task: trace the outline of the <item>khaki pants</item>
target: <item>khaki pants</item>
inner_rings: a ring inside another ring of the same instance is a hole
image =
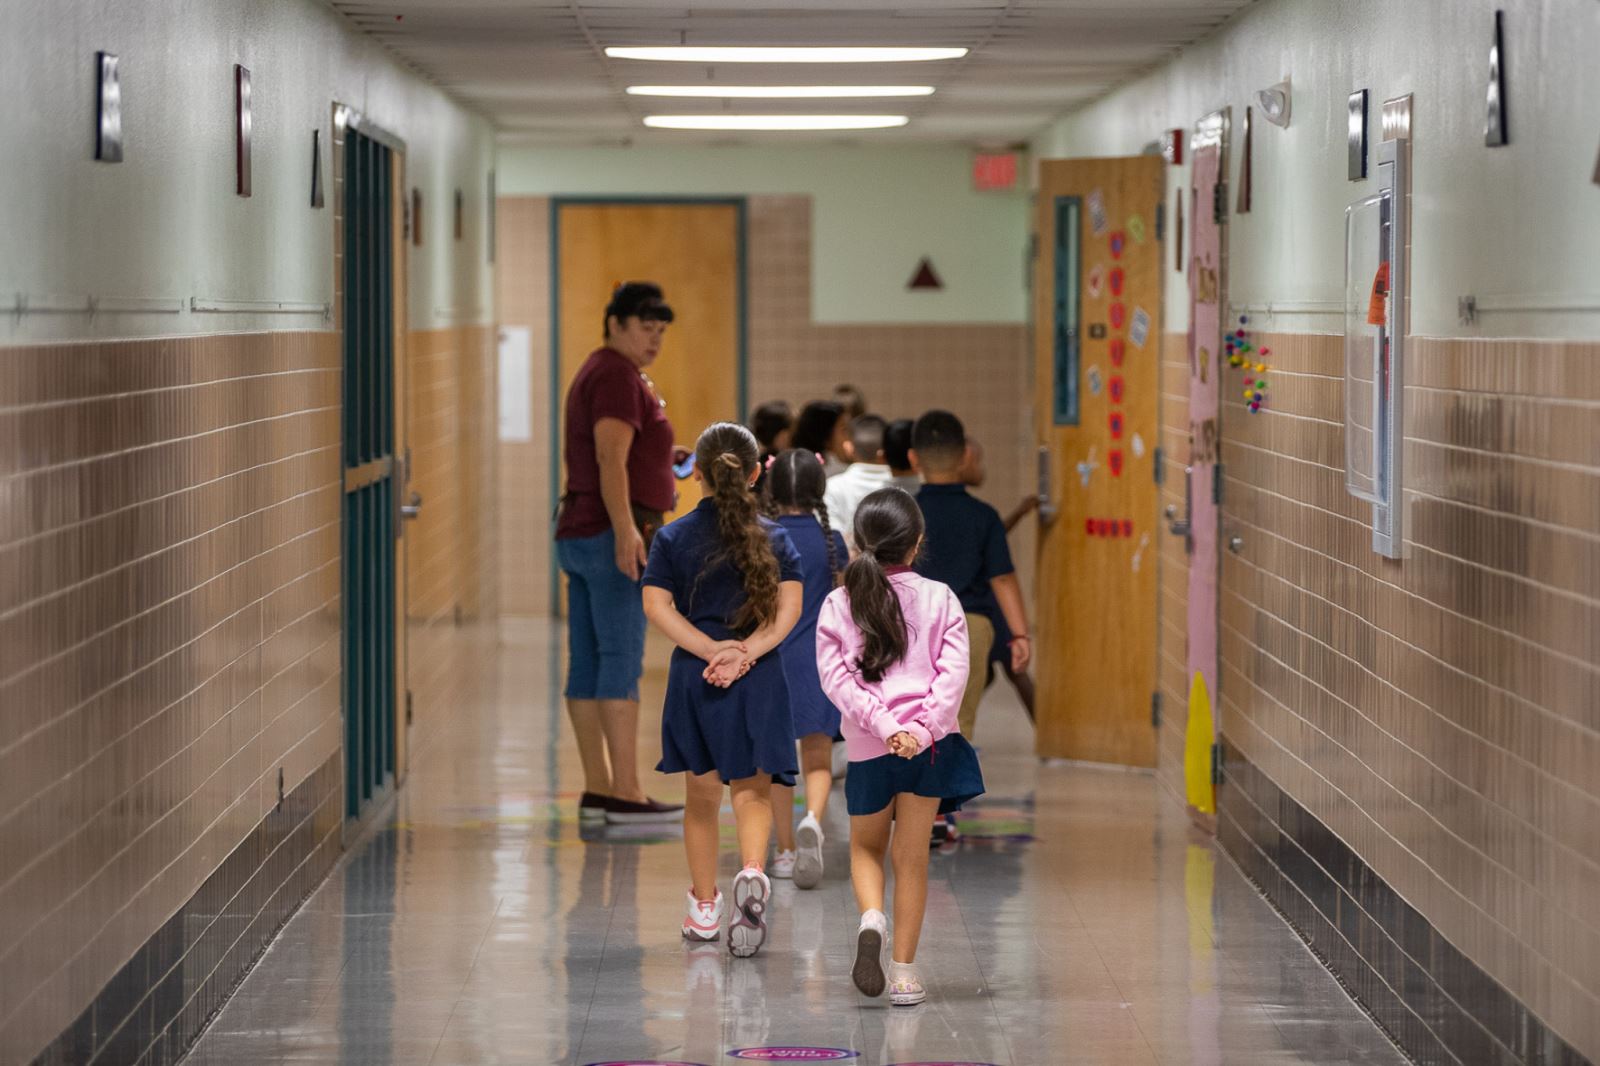
[[[986,687],[988,662],[996,636],[993,624],[985,615],[969,613],[965,615],[969,633],[970,651],[969,661],[970,671],[958,718],[961,733],[969,742],[973,740],[977,711]]]

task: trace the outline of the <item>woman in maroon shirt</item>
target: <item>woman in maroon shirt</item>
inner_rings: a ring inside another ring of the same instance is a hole
[[[673,431],[662,402],[644,371],[657,357],[673,313],[655,284],[633,281],[617,287],[605,314],[605,345],[588,356],[568,391],[565,409],[565,457],[567,481],[555,534],[557,559],[568,580],[569,671],[565,694],[583,765],[585,790],[580,802],[580,820],[619,823],[679,820],[683,808],[654,801],[645,796],[637,772],[638,685],[644,652],[645,624],[639,582],[647,560],[647,541],[676,503]]]

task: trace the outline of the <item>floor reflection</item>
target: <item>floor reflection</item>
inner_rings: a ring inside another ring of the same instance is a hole
[[[848,979],[855,923],[842,795],[829,811],[825,884],[811,893],[778,882],[770,944],[755,960],[731,961],[724,945],[685,946],[678,933],[686,875],[676,827],[579,827],[574,812],[581,781],[559,702],[559,652],[546,625],[523,623],[505,628],[494,699],[462,707],[418,752],[391,819],[358,846],[288,926],[196,1048],[191,1062],[494,1063],[729,1062],[732,1049],[779,1045],[850,1049],[861,1066],[933,1061],[1006,1064],[1111,1063],[1402,1062],[1399,1056],[1228,861],[1190,829],[1180,804],[1148,776],[1038,763],[1023,712],[998,688],[980,716],[978,743],[992,792],[964,812],[964,842],[933,855],[921,966],[931,999],[913,1010],[858,998]],[[665,650],[652,645],[645,706],[658,683]],[[658,778],[656,795],[681,796],[681,782]]]

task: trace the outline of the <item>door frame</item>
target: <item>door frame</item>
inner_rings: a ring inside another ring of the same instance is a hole
[[[390,149],[390,311],[392,338],[391,397],[393,408],[392,476],[396,510],[393,526],[395,617],[393,658],[395,703],[390,710],[396,763],[358,817],[343,819],[346,843],[388,806],[405,776],[409,761],[408,606],[409,583],[404,545],[405,523],[397,510],[410,481],[408,434],[409,416],[407,365],[409,202],[405,196],[407,146],[405,140],[352,106],[334,100],[331,106],[333,136],[329,141],[330,187],[335,208],[331,218],[334,254],[332,319],[342,354],[345,331],[345,207],[344,132],[351,129]],[[341,518],[341,672],[349,670],[343,635],[349,621],[349,607],[342,601],[350,559],[344,550],[343,525]],[[341,684],[341,749],[348,734],[350,708],[344,698],[345,686]],[[349,753],[345,751],[341,780],[348,771]]]
[[[742,422],[749,414],[748,289],[748,198],[743,196],[643,196],[552,196],[549,203],[549,274],[550,282],[549,387],[550,403],[548,415],[550,456],[549,467],[550,499],[554,507],[561,499],[562,441],[562,394],[560,341],[561,311],[560,211],[567,206],[732,206],[736,214],[736,415]],[[558,562],[554,551],[550,552],[550,615],[558,618],[562,612]]]

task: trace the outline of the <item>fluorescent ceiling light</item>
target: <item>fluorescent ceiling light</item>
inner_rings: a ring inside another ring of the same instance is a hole
[[[707,114],[703,115],[652,115],[644,118],[644,124],[652,128],[681,130],[746,131],[872,130],[905,126],[909,119],[903,115],[794,115]]]
[[[962,58],[968,53],[967,48],[895,47],[738,47],[663,46],[659,47],[606,47],[605,54],[610,58],[640,60],[690,62],[705,64],[726,63],[868,63],[924,61]]]
[[[747,98],[784,99],[913,97],[930,96],[936,91],[932,86],[745,86],[707,84],[682,86],[662,85],[646,85],[630,86],[625,90],[629,95],[672,97],[713,98]]]

